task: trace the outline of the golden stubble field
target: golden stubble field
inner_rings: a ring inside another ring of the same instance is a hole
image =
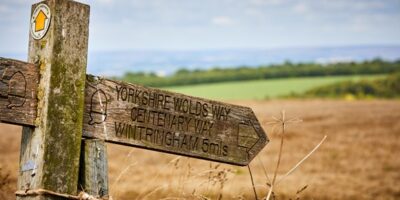
[[[278,173],[278,179],[282,176],[309,152],[327,134],[327,139],[320,148],[293,173],[277,185],[275,193],[276,199],[341,199],[400,199],[400,101],[372,100],[367,101],[299,100],[274,101],[244,101],[231,103],[252,107],[263,126],[267,131],[271,141],[250,165],[256,186],[259,199],[265,196],[268,190],[266,172],[271,179],[276,163],[280,143],[278,129],[272,130],[271,122],[273,116],[280,117],[280,110],[286,110],[287,118],[300,117],[304,122],[290,125],[287,129],[280,169]],[[108,145],[110,189],[114,200],[146,199],[201,199],[205,196],[212,199],[255,199],[247,167],[238,167],[204,161],[115,145]],[[13,191],[15,190],[19,154],[20,132],[20,127],[0,124],[0,165],[2,178],[9,172],[9,184],[1,185],[0,199],[14,199]],[[304,186],[308,187],[297,196],[296,192]]]

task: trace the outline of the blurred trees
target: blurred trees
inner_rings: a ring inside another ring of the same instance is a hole
[[[357,82],[351,81],[346,81],[332,84],[315,88],[308,91],[303,94],[294,94],[290,97],[308,97],[315,98],[313,97],[324,98],[346,98],[348,97],[360,99],[367,98],[400,98],[400,73],[395,73],[387,76],[387,78],[370,81],[371,80],[362,80]]]
[[[148,86],[159,87],[185,85],[234,81],[269,79],[295,77],[329,76],[338,75],[356,75],[379,74],[386,74],[400,71],[400,60],[392,62],[384,61],[379,59],[357,63],[353,62],[327,64],[305,63],[294,64],[290,62],[286,62],[282,64],[254,67],[243,66],[235,68],[219,68],[217,67],[206,70],[194,70],[180,69],[170,76],[162,77],[152,73],[145,73],[141,72],[137,73],[128,72],[123,77],[117,78],[121,80]]]

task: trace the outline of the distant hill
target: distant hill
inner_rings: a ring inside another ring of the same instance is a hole
[[[299,63],[285,62],[281,64],[274,64],[246,67],[218,68],[189,70],[187,69],[180,69],[171,75],[164,77],[159,76],[154,73],[132,72],[126,72],[123,76],[114,78],[133,83],[136,83],[148,86],[158,87],[177,86],[184,86],[202,84],[255,80],[278,79],[285,78],[326,76],[360,75],[383,74],[387,74],[396,72],[400,72],[400,60],[394,61],[386,61],[379,59],[374,59],[374,60],[359,62],[341,62],[325,64],[311,63]]]
[[[295,63],[304,62],[330,63],[341,61],[358,61],[371,60],[378,57],[382,59],[391,61],[400,59],[400,45],[396,46],[350,46],[346,47],[296,48],[258,49],[213,50],[195,51],[132,51],[110,52],[89,52],[89,65],[88,72],[108,76],[119,76],[129,71],[138,72],[153,72],[160,75],[170,74],[181,68],[194,69],[206,69],[214,67],[223,67],[254,66],[283,63],[288,60]]]
[[[89,52],[88,63],[88,73],[106,76],[120,76],[128,72],[153,72],[159,75],[163,75],[170,74],[182,68],[191,69],[206,69],[216,67],[225,68],[230,67],[267,65],[272,64],[279,64],[289,60],[294,63],[314,62],[319,63],[332,63],[340,61],[358,61],[371,60],[378,57],[384,60],[392,61],[400,58],[400,45],[371,45],[367,46],[352,46],[330,47],[281,48],[269,49],[244,49],[222,50],[200,50],[178,51],[155,51],[145,50],[119,51]],[[25,60],[27,56],[26,53],[11,53],[0,55],[0,56],[20,59]]]
[[[385,75],[349,75],[345,76],[331,76],[327,77],[325,76],[292,78],[270,79],[228,82],[201,84],[197,85],[175,86],[163,88],[171,91],[204,98],[218,100],[262,100],[269,99],[292,98],[304,98],[309,96],[302,93],[304,93],[315,88],[321,87],[332,84],[339,83],[346,81],[352,81],[357,82],[361,80],[371,80],[385,79]]]

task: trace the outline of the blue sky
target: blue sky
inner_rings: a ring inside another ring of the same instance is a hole
[[[338,46],[378,44],[391,45],[400,45],[400,0],[258,0],[100,0],[94,1],[86,0],[80,1],[91,5],[90,41],[89,46],[90,51],[143,49],[160,50],[189,50],[251,48],[263,49],[268,48]],[[30,5],[38,1],[14,0],[0,0],[0,25],[2,29],[0,35],[0,52],[27,52],[29,25]]]

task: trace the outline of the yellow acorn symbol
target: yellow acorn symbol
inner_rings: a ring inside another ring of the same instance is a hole
[[[91,100],[90,111],[90,119],[89,124],[92,125],[96,124],[100,124],[106,120],[107,116],[107,97],[104,91],[100,89],[93,93]]]

